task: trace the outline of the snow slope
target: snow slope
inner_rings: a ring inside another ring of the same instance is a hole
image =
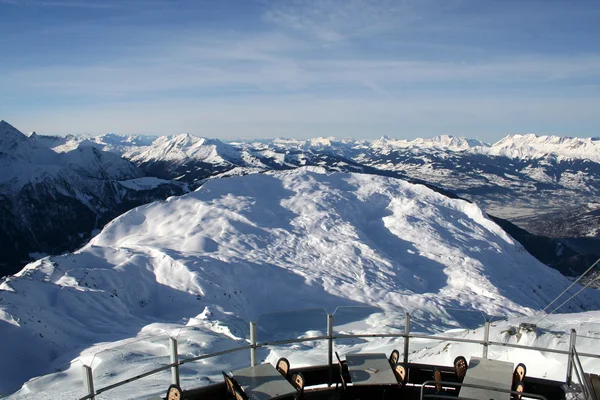
[[[445,308],[462,308],[505,317],[529,315],[543,307],[570,283],[560,274],[537,261],[470,202],[447,198],[425,187],[386,177],[343,173],[325,174],[320,168],[305,168],[292,171],[250,175],[212,180],[193,193],[136,208],[113,220],[90,243],[75,253],[45,258],[33,263],[0,284],[0,370],[5,371],[0,391],[15,389],[28,380],[74,360],[69,370],[26,383],[13,398],[47,398],[82,395],[80,364],[92,365],[97,388],[167,362],[167,335],[179,335],[181,356],[189,357],[247,343],[248,323],[266,312],[316,307],[332,311],[338,306],[376,305],[387,317],[380,326],[401,330],[404,322],[396,317],[401,310],[414,311],[414,324],[434,332],[472,322],[472,313],[449,314]],[[182,369],[183,381],[196,386],[216,380],[221,371],[248,364],[247,352],[189,365]],[[121,398],[138,397],[161,391],[168,385],[168,373],[122,389]],[[600,309],[600,292],[585,291],[562,312]],[[322,358],[322,344],[308,342],[301,346],[308,358],[291,358],[299,363]],[[351,344],[353,350],[370,349],[369,342]],[[278,354],[263,350],[260,357],[269,360]]]

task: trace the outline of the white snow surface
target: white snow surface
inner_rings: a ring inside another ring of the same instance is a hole
[[[40,259],[0,284],[0,372],[0,394],[22,387],[9,398],[76,398],[84,396],[80,365],[92,365],[96,389],[168,363],[168,335],[178,338],[182,359],[247,344],[249,320],[267,324],[270,318],[261,314],[275,311],[318,308],[332,312],[338,306],[376,306],[380,313],[355,326],[351,322],[356,311],[338,319],[337,331],[369,330],[399,332],[404,328],[403,312],[412,311],[414,329],[479,338],[482,330],[456,330],[461,326],[483,323],[479,313],[523,320],[542,308],[571,283],[560,274],[537,261],[472,203],[448,198],[423,186],[380,176],[341,173],[325,174],[321,168],[301,169],[210,180],[195,192],[136,208],[113,220],[90,243],[75,253]],[[560,312],[578,312],[551,317],[553,328],[536,335],[520,336],[519,343],[566,347],[564,331],[576,326],[594,337],[600,313],[583,311],[600,309],[600,291],[586,290]],[[203,385],[219,380],[220,372],[248,365],[248,351],[187,364],[181,370],[183,388]],[[532,375],[563,379],[565,360],[547,353],[528,353],[500,348],[489,353],[495,359],[526,359]],[[317,341],[260,350],[260,359],[273,362],[280,356],[289,357],[293,365],[324,364],[327,344]],[[416,340],[411,345],[411,358],[450,364],[457,354],[481,354],[479,345],[440,344]],[[142,398],[165,391],[170,379],[168,371],[109,392],[97,398]],[[341,354],[359,351],[388,351],[402,343],[394,340],[364,340],[335,343]],[[323,334],[326,322],[317,311],[319,323],[313,329],[311,318],[297,314],[283,319],[305,329],[295,335],[306,336]],[[514,322],[504,322],[493,325],[491,340],[518,340],[504,332]],[[589,345],[581,341],[581,352],[595,348],[592,338]],[[71,367],[36,379],[69,362]],[[460,308],[471,312],[448,312],[448,308]],[[597,363],[586,362],[586,367],[599,370]]]

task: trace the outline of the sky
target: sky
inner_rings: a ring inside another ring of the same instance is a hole
[[[174,134],[187,132],[200,136],[221,138],[282,137],[305,138],[323,136],[366,138],[389,137],[410,139],[445,134],[470,137],[491,143],[510,133],[533,133],[583,137],[600,136],[600,1],[594,0],[203,0],[191,1],[143,0],[0,0],[0,117],[22,131],[46,134]]]

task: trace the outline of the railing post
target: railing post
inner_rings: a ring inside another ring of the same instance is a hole
[[[87,394],[88,395],[90,396],[89,399],[94,400],[95,396],[92,371],[91,367],[86,365],[83,365],[82,370],[84,383]]]
[[[251,362],[251,366],[256,366],[257,364],[257,351],[256,347],[257,343],[256,334],[256,323],[252,321],[250,323],[250,330],[251,352],[250,356]]]
[[[405,326],[404,348],[403,355],[403,362],[406,366],[408,364],[409,346],[409,336],[408,336],[410,332],[410,314],[406,311]]]
[[[327,314],[327,329],[328,351],[328,363],[329,369],[328,367],[329,376],[328,385],[331,386],[333,381],[333,373],[332,369],[333,361],[333,315]]]
[[[179,366],[178,361],[178,352],[177,339],[169,336],[170,346],[170,360],[171,364],[175,364],[171,368],[171,383],[180,386]]]
[[[573,359],[573,351],[575,347],[576,341],[576,333],[575,329],[571,329],[570,336],[569,347],[568,351],[569,351],[567,363],[566,384],[570,386],[572,381]]]
[[[488,357],[489,336],[489,332],[490,324],[489,320],[486,319],[485,323],[484,324],[484,340],[483,347],[482,358],[487,359]]]

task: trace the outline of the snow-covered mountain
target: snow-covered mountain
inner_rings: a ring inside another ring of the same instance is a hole
[[[0,370],[4,371],[0,391],[15,389],[34,376],[44,374],[75,358],[79,359],[69,370],[25,384],[13,398],[39,398],[80,394],[81,362],[94,367],[97,385],[105,385],[149,369],[164,355],[167,334],[180,335],[180,354],[188,357],[246,343],[248,322],[265,312],[316,307],[332,310],[337,306],[375,305],[391,315],[380,325],[401,328],[404,322],[390,316],[400,310],[416,310],[414,324],[444,331],[468,320],[444,310],[456,307],[501,316],[529,316],[546,305],[570,283],[564,276],[537,261],[471,202],[446,197],[424,186],[377,175],[338,173],[326,174],[323,168],[309,168],[211,180],[194,192],[136,208],[113,220],[83,248],[73,253],[40,259],[0,284]],[[181,371],[184,380],[199,386],[215,380],[221,372],[247,363],[247,353],[187,365]],[[587,290],[560,311],[580,312],[600,309],[600,291]],[[135,397],[142,397],[165,388],[165,381],[146,381],[135,387]],[[304,342],[302,351],[324,351],[317,343]],[[600,322],[596,313],[584,318]],[[353,345],[357,352],[369,342]],[[176,332],[187,324],[194,328]],[[261,357],[276,357],[266,351]],[[540,368],[556,367],[547,363]]]
[[[93,145],[103,151],[111,152],[120,154],[133,152],[138,149],[152,145],[159,137],[146,135],[120,135],[111,133],[94,137],[70,135],[62,136],[56,136],[40,135],[35,132],[31,132],[28,136],[43,145],[58,153],[68,152],[83,143]]]
[[[346,146],[346,142],[333,142],[326,139],[312,139],[305,141],[276,139],[272,143],[252,142],[248,143],[240,142],[224,143],[215,139],[200,138],[189,134],[183,134],[170,137],[161,137],[149,146],[123,153],[123,157],[132,161],[149,175],[167,179],[175,179],[189,184],[193,187],[198,187],[207,179],[234,170],[235,174],[242,174],[294,168],[307,165],[319,165],[334,170],[362,171],[363,167],[331,150],[331,146],[341,143],[336,149],[341,150]]]
[[[176,179],[197,187],[208,178],[225,174],[242,174],[273,170],[290,169],[308,165],[320,166],[332,171],[361,172],[400,177],[411,180],[426,182],[475,202],[488,212],[520,224],[538,234],[545,232],[535,230],[539,224],[529,223],[527,217],[580,206],[594,201],[600,194],[600,152],[597,139],[568,138],[530,135],[511,135],[491,145],[472,139],[443,135],[428,139],[402,140],[385,137],[374,140],[335,139],[331,137],[302,140],[288,139],[237,141],[228,143],[196,137],[187,134],[157,139],[153,144],[131,148],[121,154],[132,161],[149,175],[167,179]]]
[[[185,185],[153,178],[149,179],[133,164],[114,153],[102,151],[88,141],[81,141],[69,150],[63,147],[62,152],[56,152],[49,145],[63,146],[73,142],[75,138],[43,138],[36,134],[26,136],[4,121],[0,121],[0,240],[3,250],[0,254],[0,276],[18,271],[26,261],[37,258],[34,253],[54,253],[73,249],[84,243],[94,229],[100,228],[108,221],[135,206],[185,192]]]
[[[511,135],[492,145],[471,139],[444,135],[428,139],[400,140],[385,137],[375,140],[336,139],[331,137],[304,140],[284,139],[223,142],[215,139],[200,138],[188,134],[160,137],[138,135],[132,136],[109,134],[97,137],[50,137],[31,133],[27,142],[19,132],[11,141],[14,148],[19,142],[19,150],[9,155],[28,161],[27,154],[35,154],[36,163],[26,162],[24,169],[38,168],[33,164],[64,165],[68,158],[73,159],[70,165],[77,165],[99,153],[106,160],[94,170],[99,171],[106,167],[122,168],[124,164],[118,157],[110,158],[107,152],[129,160],[137,166],[136,175],[183,182],[195,189],[211,178],[297,168],[303,166],[319,166],[331,171],[359,172],[399,177],[413,181],[424,182],[477,203],[489,213],[508,219],[537,234],[548,234],[543,221],[550,221],[555,214],[539,217],[544,213],[569,210],[594,201],[600,193],[600,167],[596,139],[563,138],[531,135]],[[560,239],[568,237],[573,230],[568,224],[560,224],[561,229],[551,235]],[[591,214],[592,226],[600,224],[600,219]],[[597,231],[586,229],[590,234]]]
[[[133,150],[123,155],[144,170],[148,175],[180,180],[190,183],[230,170],[238,166],[242,162],[242,155],[238,154],[231,146],[216,139],[209,139],[196,137],[189,134],[183,134],[170,137],[161,137],[143,149]]]
[[[390,138],[386,136],[372,141],[365,141],[364,144],[368,147],[390,151],[397,149],[409,148],[436,149],[448,151],[486,151],[482,150],[490,146],[476,139],[470,139],[462,137],[458,137],[447,135],[440,135],[432,138],[418,138],[411,141],[407,140],[401,140]]]
[[[548,156],[553,156],[560,159],[587,159],[596,163],[600,162],[600,138],[587,138],[548,136],[540,136],[533,134],[515,134],[506,137],[497,142],[488,149],[488,154],[506,156],[511,158],[532,159],[544,158]]]
[[[334,170],[358,171],[386,174],[388,170],[406,178],[426,181],[476,202],[488,211],[502,217],[511,218],[525,214],[537,214],[591,201],[600,194],[600,148],[598,139],[565,138],[551,136],[511,135],[492,145],[471,139],[443,135],[428,139],[400,140],[384,137],[372,141],[328,138],[319,138],[304,140],[284,139],[223,143],[219,141],[199,138],[187,134],[158,139],[151,145],[133,148],[121,154],[151,175],[167,179],[179,179],[196,187],[209,177],[232,169],[267,170],[288,169],[306,165],[320,166]]]
[[[17,162],[22,164],[35,162],[41,164],[50,164],[55,163],[58,157],[54,152],[50,151],[40,144],[32,137],[28,137],[6,122],[0,119],[0,165],[5,166],[13,162]]]

